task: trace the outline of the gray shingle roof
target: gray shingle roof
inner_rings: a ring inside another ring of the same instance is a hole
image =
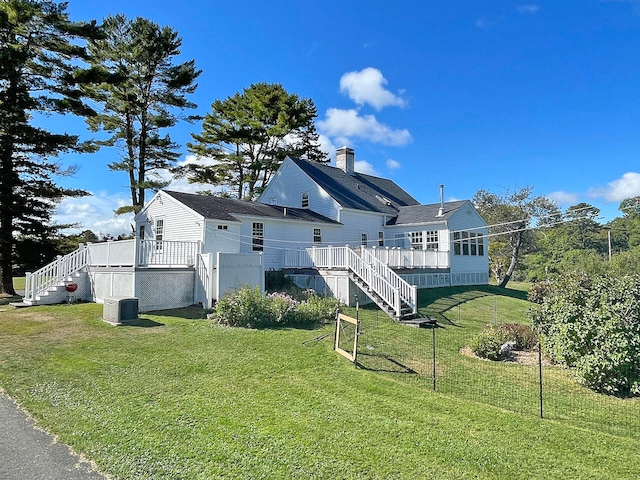
[[[416,205],[400,207],[397,217],[394,218],[387,222],[387,225],[391,225],[412,224],[447,220],[450,216],[469,201],[464,200],[462,201],[444,202],[443,216],[437,217],[440,208],[440,204]]]
[[[334,220],[308,209],[286,207],[243,201],[235,199],[208,195],[199,195],[165,190],[164,192],[206,218],[230,221],[239,221],[234,215],[252,215],[271,218],[323,223],[340,224]]]
[[[341,169],[318,163],[295,158],[290,159],[306,173],[322,188],[338,202],[342,207],[384,213],[397,214],[399,207],[420,204],[415,199],[391,180],[372,176],[356,172],[352,175],[347,174]]]

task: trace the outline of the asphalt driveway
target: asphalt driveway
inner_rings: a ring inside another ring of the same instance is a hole
[[[66,445],[57,443],[52,436],[36,428],[34,421],[7,396],[0,391],[0,480],[105,480],[106,477],[95,471],[89,462],[84,461],[72,453],[71,449]]]

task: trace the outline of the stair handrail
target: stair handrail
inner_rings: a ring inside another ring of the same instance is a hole
[[[395,288],[399,289],[400,297],[401,301],[411,307],[413,315],[417,313],[417,287],[408,283],[394,271],[374,255],[368,249],[362,249],[363,254],[362,257],[365,262],[371,265],[374,272],[383,277]]]
[[[25,290],[25,299],[35,300],[37,296],[43,294],[50,288],[61,283],[71,275],[80,271],[88,265],[88,247],[81,243],[78,249],[64,256],[58,256],[55,260],[36,271],[26,273]]]

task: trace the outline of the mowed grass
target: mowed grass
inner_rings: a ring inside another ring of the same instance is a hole
[[[114,478],[148,479],[155,478],[367,478],[636,478],[640,470],[639,439],[560,421],[536,418],[535,414],[514,412],[452,393],[433,392],[428,382],[405,381],[406,376],[358,368],[332,351],[333,325],[312,329],[252,330],[217,327],[199,318],[202,310],[190,309],[144,316],[140,327],[113,327],[101,321],[101,305],[77,304],[0,311],[0,385],[35,417],[39,424],[89,458]],[[490,301],[490,295],[472,294],[473,290],[445,292],[423,308],[437,310],[445,317],[457,316],[457,306],[451,296],[468,294],[472,297],[462,303],[473,312],[487,309],[479,303]],[[418,334],[428,336],[432,332],[395,325],[378,317],[376,328],[388,328],[390,335],[407,344]],[[638,404],[627,402],[628,414]],[[361,315],[376,314],[363,309]],[[524,308],[523,300],[512,298]]]

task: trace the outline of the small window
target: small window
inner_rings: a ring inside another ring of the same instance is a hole
[[[220,230],[228,230],[228,226],[226,225],[219,225],[221,224],[217,225],[217,228]]]
[[[367,246],[368,241],[366,233],[362,233],[361,236],[361,245],[363,246]]]
[[[253,222],[252,231],[252,250],[257,251],[264,251],[264,224],[260,222]]]
[[[453,233],[454,247],[454,255],[461,255],[461,244],[460,240],[461,236],[460,232],[455,232]]]
[[[384,246],[384,232],[378,232],[378,246]]]
[[[482,234],[477,234],[478,254],[478,256],[484,256],[484,238]]]
[[[304,208],[308,208],[309,206],[309,196],[308,192],[306,192],[302,194],[301,203],[301,207]]]
[[[140,240],[144,240],[145,238],[145,225],[141,225],[139,228],[139,238]]]
[[[425,242],[425,246],[426,250],[429,250],[434,251],[438,250],[438,231],[427,231],[426,234]]]
[[[411,246],[411,248],[415,249],[422,250],[423,246],[423,232],[419,231],[421,232],[410,232]]]
[[[320,228],[314,228],[313,231],[313,242],[317,244],[322,243],[322,239],[321,230]]]
[[[394,245],[395,247],[404,248],[405,244],[405,236],[402,234],[395,234],[394,237]]]
[[[477,251],[476,234],[474,233],[470,233],[470,247],[472,257],[477,255]]]
[[[156,222],[155,236],[156,244],[156,249],[158,250],[162,250],[162,245],[164,230],[164,220],[159,218]]]
[[[464,231],[463,233],[462,231],[462,254],[465,255],[469,255],[469,236],[468,232]]]
[[[275,197],[270,197],[269,203],[272,205],[277,205],[277,198]]]

